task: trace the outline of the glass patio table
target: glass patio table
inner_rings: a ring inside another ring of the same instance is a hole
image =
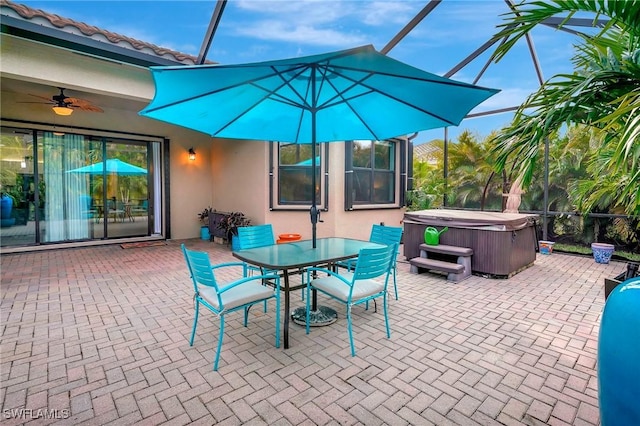
[[[290,286],[289,275],[300,273],[307,267],[322,265],[330,266],[336,262],[347,259],[357,257],[362,248],[383,247],[379,244],[348,238],[329,237],[317,239],[315,250],[312,246],[312,240],[305,240],[250,249],[234,251],[233,256],[249,264],[267,269],[280,271],[285,285],[280,285],[280,290],[285,292],[284,323],[283,327],[284,335],[284,349],[289,348],[288,333],[290,314],[290,292],[307,286],[305,285]],[[313,311],[317,308],[314,293],[313,302]]]

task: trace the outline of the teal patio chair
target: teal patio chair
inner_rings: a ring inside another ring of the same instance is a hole
[[[307,285],[306,290],[306,333],[309,334],[310,314],[310,290],[315,290],[345,304],[347,310],[346,315],[351,351],[351,355],[355,357],[355,349],[353,339],[351,312],[353,306],[366,303],[379,297],[383,297],[383,308],[387,338],[391,338],[388,318],[387,297],[387,286],[391,268],[397,249],[397,244],[391,244],[385,247],[364,249],[360,250],[355,267],[353,272],[347,271],[340,274],[325,268],[314,267],[308,269]],[[324,277],[312,279],[311,275],[313,271],[327,273]]]
[[[237,228],[238,234],[238,250],[257,248],[276,244],[272,226],[271,224],[262,224],[264,225],[245,226]],[[254,273],[267,274],[273,274],[277,275],[277,271],[262,270],[262,268],[244,263],[245,272],[245,276],[250,276]],[[264,312],[267,312],[267,306],[265,302],[264,308]]]
[[[375,243],[387,245],[395,244],[398,248],[402,238],[403,228],[401,227],[394,227],[375,224],[372,227],[369,241]],[[396,260],[398,255],[397,250],[393,260],[391,269],[393,276],[393,280],[395,300],[398,300],[398,296],[396,272]],[[350,271],[352,271],[355,265],[357,258],[345,260],[347,261],[338,262],[338,266],[346,268]]]
[[[245,226],[237,228],[238,234],[238,246],[239,250],[262,247],[276,244],[275,238],[271,224],[262,224],[264,225]]]
[[[194,297],[195,309],[194,321],[190,339],[190,347],[193,345],[198,319],[201,304],[220,318],[218,342],[213,370],[217,372],[224,333],[225,315],[238,310],[244,310],[244,326],[247,327],[249,310],[254,304],[265,302],[274,297],[276,301],[275,346],[280,347],[280,302],[279,279],[278,275],[257,275],[250,277],[243,277],[235,281],[222,285],[217,282],[214,271],[218,269],[229,267],[244,267],[243,262],[233,262],[211,265],[208,253],[189,250],[182,244],[182,250],[193,282],[195,293]],[[278,285],[275,290],[261,284],[266,279],[275,281]]]
[[[276,244],[275,238],[271,224],[238,227],[238,250],[248,249],[267,246]],[[261,269],[247,264],[247,270],[249,274],[253,271],[260,271],[260,273],[277,274],[279,271],[261,271]],[[304,299],[304,289],[301,290],[302,301]],[[266,304],[265,306],[265,313],[266,311]],[[302,283],[304,286],[304,281]]]

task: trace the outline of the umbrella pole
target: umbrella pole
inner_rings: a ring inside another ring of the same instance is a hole
[[[316,202],[316,177],[315,173],[316,167],[316,153],[315,132],[315,128],[313,131],[314,136],[312,144],[312,205],[310,211],[310,215],[312,227],[312,246],[315,250],[316,246],[316,227],[319,220],[320,212],[317,207]],[[313,119],[313,127],[315,127],[315,119]]]
[[[316,98],[316,67],[312,66],[311,91],[312,96],[311,121],[312,147],[312,205],[310,211],[310,215],[312,226],[312,248],[316,249],[316,226],[319,219],[320,212],[317,208],[316,201],[316,176],[315,172],[316,168],[316,115],[317,111]]]

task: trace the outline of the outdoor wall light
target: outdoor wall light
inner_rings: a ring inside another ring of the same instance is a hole
[[[188,152],[189,158],[189,160],[194,161],[196,158],[196,154],[193,148],[189,148]]]
[[[68,116],[72,114],[73,110],[74,109],[64,106],[55,106],[51,109],[58,115],[64,116]]]

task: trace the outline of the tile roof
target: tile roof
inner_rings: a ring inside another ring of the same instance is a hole
[[[14,11],[17,16],[25,20],[37,22],[40,25],[49,26],[73,34],[80,34],[89,38],[101,41],[107,41],[118,46],[169,59],[186,64],[196,64],[197,57],[128,37],[93,26],[54,14],[49,13],[40,9],[33,9],[27,6],[6,0],[0,0],[0,6],[9,8]]]

